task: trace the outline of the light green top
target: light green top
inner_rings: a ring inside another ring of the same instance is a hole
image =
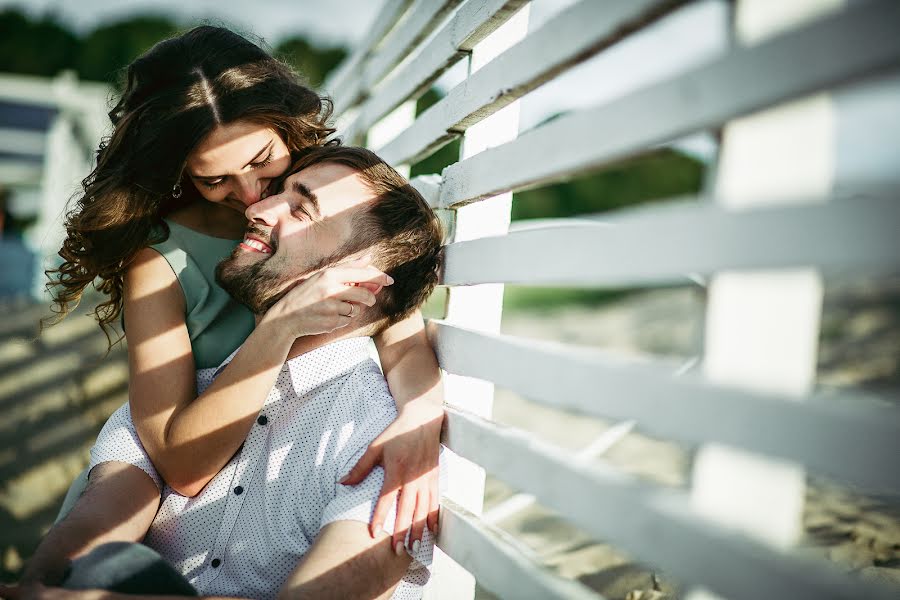
[[[229,256],[239,241],[208,236],[166,219],[170,232],[168,239],[151,247],[162,255],[172,268],[184,293],[186,305],[186,323],[192,347],[196,369],[216,367],[243,343],[254,327],[254,317],[249,310],[232,299],[215,281],[215,266],[223,259]]]

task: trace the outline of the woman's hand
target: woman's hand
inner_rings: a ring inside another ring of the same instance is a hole
[[[405,542],[407,531],[411,529],[409,545],[413,551],[417,550],[426,524],[433,533],[437,534],[440,493],[438,487],[438,464],[443,408],[431,402],[412,401],[403,406],[396,420],[372,442],[363,456],[340,483],[349,485],[361,483],[376,464],[381,464],[385,470],[384,483],[370,523],[370,534],[374,535],[382,526],[389,512],[397,500],[397,512],[392,543],[398,554]]]
[[[342,263],[314,274],[296,285],[267,311],[262,322],[278,323],[279,329],[288,328],[290,337],[295,338],[307,335],[327,333],[346,326],[362,313],[365,307],[372,307],[376,301],[376,294],[385,286],[393,284],[393,279],[370,264],[371,257],[366,257]]]

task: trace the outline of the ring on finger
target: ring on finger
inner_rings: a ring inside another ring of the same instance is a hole
[[[350,307],[349,311],[346,315],[342,315],[351,318],[354,316],[355,305],[351,303],[348,303]]]

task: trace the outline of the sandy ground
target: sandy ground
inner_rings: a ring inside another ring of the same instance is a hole
[[[36,308],[9,304],[0,307],[0,532],[0,580],[12,580],[52,520],[69,482],[86,462],[87,450],[106,416],[126,399],[127,372],[121,348],[105,357],[106,341],[88,317],[74,317],[34,342]],[[518,313],[504,316],[504,333],[604,348],[627,355],[670,359],[674,367],[691,368],[702,341],[702,293],[695,288],[647,292],[599,309],[573,308]],[[859,386],[885,400],[900,404],[900,281],[876,290],[862,283],[827,289],[817,385],[825,390],[850,385]],[[900,499],[870,498],[829,482],[811,479],[807,491],[801,552],[829,560],[842,569],[897,585],[900,591]],[[501,517],[495,523],[530,547],[545,566],[568,578],[577,579],[611,599],[643,600],[683,597],[683,585],[663,572],[641,565],[614,547],[590,538],[553,513],[535,504]],[[619,424],[557,412],[498,388],[494,409],[495,420],[528,430],[547,441],[576,452]],[[599,459],[659,485],[683,487],[689,483],[692,449],[642,434],[638,428],[612,444]],[[495,513],[516,492],[490,476],[486,484],[485,511]],[[494,596],[480,588],[476,596],[485,600]]]
[[[550,312],[520,313],[504,317],[503,333],[602,348],[628,356],[671,360],[674,367],[694,368],[702,338],[703,294],[698,288],[647,292],[599,310],[568,308]],[[900,279],[875,287],[862,281],[826,287],[816,387],[825,392],[853,385],[900,407]],[[844,486],[809,477],[803,518],[804,534],[797,553],[828,560],[839,569],[900,588],[900,498],[869,498]],[[616,548],[589,538],[551,511],[535,504],[494,523],[526,544],[549,569],[565,577],[578,580],[612,600],[674,599],[684,597],[685,586],[664,572],[641,565]],[[495,420],[527,430],[548,441],[577,453],[616,424],[570,415],[539,405],[506,390],[497,389],[494,407]],[[639,425],[597,459],[636,476],[666,486],[685,488],[689,485],[693,449],[639,433]],[[486,485],[485,510],[488,515],[516,492],[489,475]],[[478,599],[494,598],[487,590],[478,589]]]

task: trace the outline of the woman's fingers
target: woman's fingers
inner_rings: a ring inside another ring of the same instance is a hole
[[[344,288],[339,290],[334,293],[333,297],[344,302],[348,302],[368,306],[373,306],[377,299],[375,294],[365,288],[357,287],[344,286]]]
[[[427,523],[428,527],[435,536],[438,534],[439,524],[439,504],[440,500],[439,477],[439,472],[434,469],[429,478],[429,500],[427,508],[428,513],[427,518]]]
[[[398,498],[399,490],[399,485],[386,479],[381,490],[380,496],[376,504],[370,524],[370,534],[374,539],[376,532],[381,530],[389,512],[395,508],[395,504]]]
[[[410,548],[413,552],[417,551],[421,540],[423,536],[429,509],[429,490],[426,488],[418,490],[417,497],[417,501],[415,506],[411,528],[410,541]]]
[[[363,481],[375,465],[380,463],[382,458],[382,453],[381,446],[373,442],[345,477],[338,482],[344,485],[355,485]]]
[[[364,267],[351,267],[345,266],[333,267],[327,270],[328,275],[335,281],[349,285],[372,284],[378,286],[385,286],[393,284],[393,280],[390,276],[373,266],[369,265]]]
[[[394,528],[392,544],[397,555],[401,555],[412,522],[418,496],[415,486],[410,485],[402,487],[398,500],[397,513]]]

